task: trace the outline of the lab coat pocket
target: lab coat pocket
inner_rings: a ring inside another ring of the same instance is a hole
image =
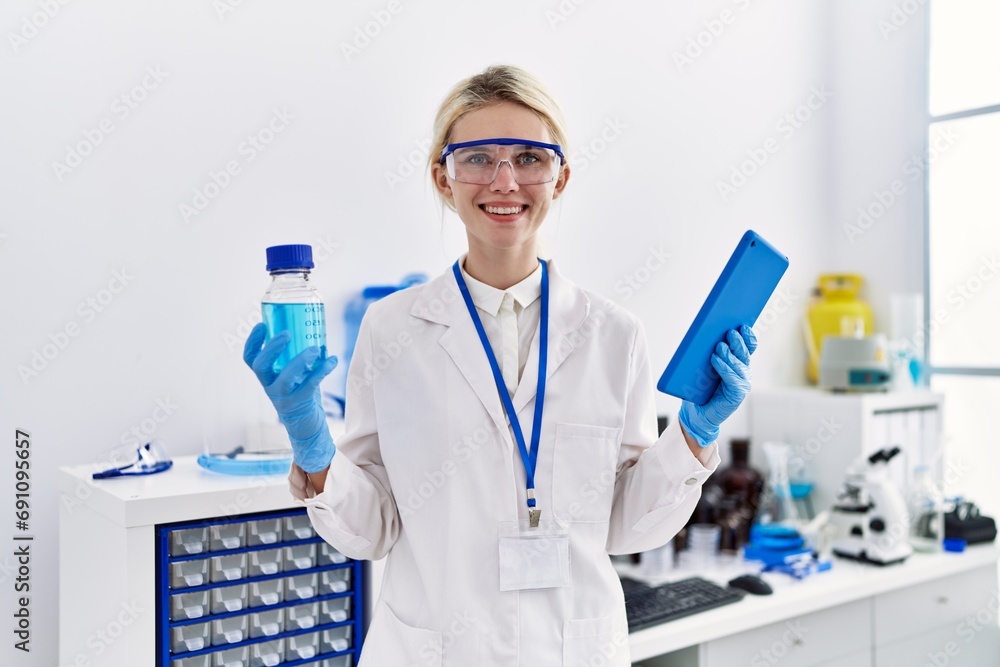
[[[616,632],[615,625],[615,614],[603,617],[582,619],[572,619],[564,621],[563,667],[588,667],[598,664],[608,667],[626,667],[630,664],[627,632],[623,629]]]
[[[381,598],[376,605],[368,632],[365,638],[361,661],[359,667],[382,667],[393,665],[412,667],[440,667],[442,663],[442,632],[413,627],[401,621]]]
[[[561,519],[571,521],[607,521],[610,514],[616,477],[616,462],[623,429],[581,424],[559,423],[556,427],[552,482],[553,512]]]

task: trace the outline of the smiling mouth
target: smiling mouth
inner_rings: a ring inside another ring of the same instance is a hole
[[[519,214],[528,208],[526,205],[516,206],[511,206],[501,207],[486,205],[480,205],[479,208],[491,214],[501,216],[513,216]]]

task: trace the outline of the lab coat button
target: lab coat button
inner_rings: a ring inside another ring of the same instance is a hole
[[[688,485],[692,485],[698,482],[697,481],[696,479],[692,477],[685,480],[685,484]]]

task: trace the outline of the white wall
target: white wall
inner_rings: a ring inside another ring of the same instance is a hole
[[[33,440],[33,610],[37,623],[30,657],[3,646],[3,664],[56,665],[55,618],[58,556],[56,538],[56,467],[100,460],[132,426],[150,425],[159,401],[177,406],[155,431],[174,455],[198,454],[205,433],[229,447],[263,408],[260,389],[240,358],[241,342],[266,283],[263,248],[275,243],[306,242],[330,248],[314,271],[333,323],[349,295],[364,284],[393,282],[412,270],[438,274],[465,248],[459,221],[440,212],[421,169],[390,188],[386,178],[429,138],[434,109],[451,84],[493,62],[512,62],[532,70],[550,85],[568,115],[575,169],[567,195],[544,227],[545,246],[564,272],[583,286],[614,298],[644,319],[655,369],[664,366],[743,230],[753,226],[793,260],[781,288],[789,307],[776,303],[753,364],[756,384],[800,384],[805,360],[798,323],[816,275],[823,270],[857,268],[871,277],[878,291],[921,285],[912,262],[896,252],[914,218],[901,207],[855,246],[846,244],[839,224],[900,162],[895,152],[912,141],[907,74],[917,76],[906,37],[882,44],[871,36],[873,11],[859,0],[835,13],[827,2],[790,0],[686,3],[518,1],[489,6],[457,1],[391,5],[402,10],[349,62],[340,48],[390,3],[246,2],[220,17],[211,2],[95,2],[65,5],[24,44],[10,43],[39,9],[38,0],[14,0],[0,11],[7,43],[1,47],[0,261],[4,290],[2,431],[30,430]],[[231,159],[242,169],[200,215],[185,223],[179,209]],[[106,118],[115,129],[61,181],[51,166]],[[723,200],[716,184],[766,144],[777,151],[737,191]],[[267,125],[277,108],[295,117],[252,162],[238,150],[241,142]],[[22,379],[18,370],[74,323],[79,329],[37,375]],[[621,283],[662,246],[670,260],[633,294]],[[137,103],[126,118],[115,100],[141,83],[149,67],[168,74]],[[777,124],[823,87],[834,93],[793,131]],[[98,314],[79,304],[102,295],[117,271],[129,275],[128,283]],[[701,35],[707,46],[682,68],[673,59]],[[4,599],[11,599],[10,558],[0,574]],[[736,415],[723,437],[746,432],[743,415]],[[10,503],[11,476],[4,473],[0,498]],[[660,410],[674,414],[678,402],[661,396]],[[890,142],[890,155],[874,160],[882,141]],[[578,151],[587,144],[601,151],[590,160]],[[339,330],[330,326],[331,346],[339,344]]]

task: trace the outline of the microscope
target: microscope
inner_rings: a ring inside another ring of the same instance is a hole
[[[901,492],[888,477],[888,462],[900,452],[899,446],[882,449],[867,457],[861,457],[848,469],[845,481],[831,512],[831,523],[835,526],[836,536],[832,546],[833,553],[838,556],[883,566],[901,562],[911,555],[913,550],[909,542],[909,519],[904,498]]]

